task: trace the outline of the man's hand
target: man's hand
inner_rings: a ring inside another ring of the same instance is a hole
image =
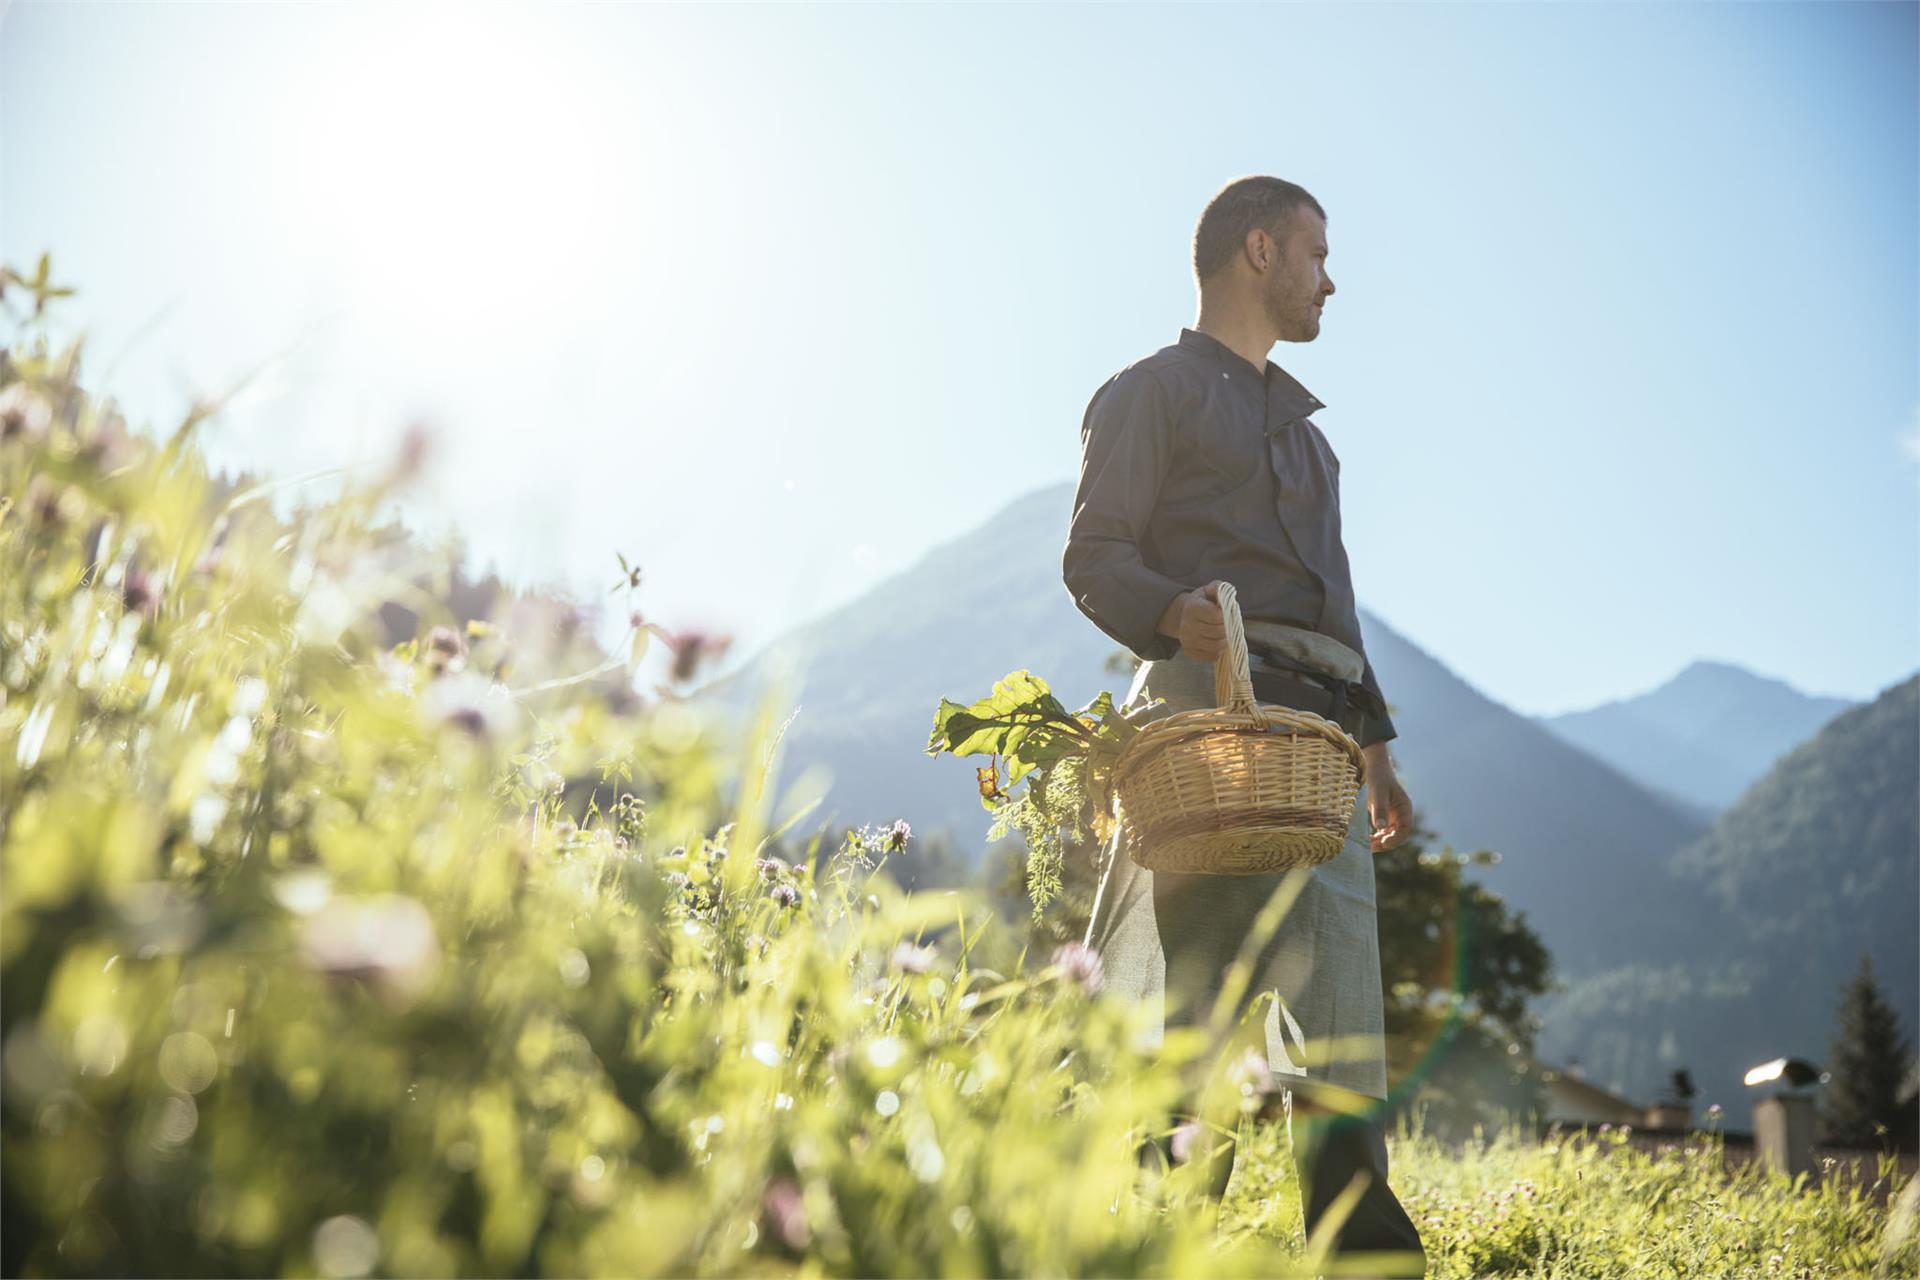
[[[1411,836],[1413,828],[1413,807],[1409,796],[1397,778],[1384,741],[1361,749],[1366,766],[1367,805],[1372,828],[1371,849],[1376,854],[1395,848]]]
[[[1162,613],[1158,623],[1159,633],[1179,639],[1183,656],[1199,662],[1213,663],[1224,648],[1225,635],[1224,614],[1218,603],[1217,588],[1220,584],[1215,581],[1202,588],[1182,593],[1174,598]]]

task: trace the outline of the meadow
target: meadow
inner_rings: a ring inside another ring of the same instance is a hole
[[[641,575],[626,566],[610,599],[630,625],[612,657],[595,638],[593,609],[539,601],[463,626],[443,598],[455,564],[396,532],[390,511],[418,459],[308,499],[210,476],[195,439],[215,404],[152,436],[85,391],[81,345],[52,348],[33,320],[59,295],[44,266],[0,277],[18,332],[0,370],[0,1133],[0,1259],[7,1274],[1281,1276],[1326,1270],[1325,1239],[1304,1240],[1284,1131],[1253,1127],[1227,1201],[1209,1214],[1179,1176],[1143,1172],[1134,1150],[1216,1064],[1204,1029],[1146,1050],[1139,1012],[1103,992],[1097,962],[1073,947],[1041,951],[973,894],[902,891],[886,867],[915,856],[915,835],[883,813],[857,831],[806,831],[803,813],[776,825],[781,708],[768,704],[743,736],[716,729],[685,698],[710,641],[640,616]],[[1611,1135],[1441,1141],[1411,1124],[1392,1140],[1396,1186],[1425,1236],[1434,1276],[1912,1275],[1920,1263],[1911,1229],[1888,1231],[1900,1174],[1799,1186],[1752,1166],[1728,1173],[1714,1135],[1648,1154]],[[636,692],[626,677],[655,645],[674,658],[661,685]]]

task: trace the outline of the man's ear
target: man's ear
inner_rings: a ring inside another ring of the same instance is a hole
[[[1264,230],[1257,227],[1248,232],[1244,247],[1245,253],[1250,265],[1258,272],[1264,273],[1274,265],[1278,252],[1278,243]]]

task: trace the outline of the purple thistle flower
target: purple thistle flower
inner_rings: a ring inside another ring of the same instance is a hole
[[[1197,1120],[1189,1119],[1182,1122],[1172,1134],[1169,1145],[1170,1153],[1174,1164],[1185,1164],[1191,1156],[1193,1144],[1200,1131],[1200,1124]]]
[[[801,1190],[791,1179],[778,1178],[769,1183],[763,1195],[762,1210],[763,1230],[767,1236],[792,1250],[803,1250],[812,1238]]]
[[[24,383],[15,381],[0,393],[0,441],[45,434],[51,422],[52,412],[50,402],[44,397],[28,389]]]
[[[122,584],[122,600],[127,610],[152,617],[158,613],[160,598],[159,588],[150,575],[140,570],[128,569]]]
[[[890,851],[900,851],[904,849],[911,835],[911,828],[907,820],[901,819],[896,821],[887,833],[887,846]]]
[[[1089,996],[1097,994],[1104,986],[1104,963],[1098,952],[1079,943],[1069,942],[1057,947],[1052,956],[1052,964],[1061,971],[1062,976],[1077,985]]]
[[[778,880],[791,868],[782,858],[772,856],[756,859],[755,868],[764,879],[771,881]]]
[[[796,906],[799,900],[798,891],[790,884],[781,883],[773,886],[769,893],[774,901],[783,907],[790,908]]]
[[[689,682],[706,663],[723,658],[731,644],[731,636],[694,631],[678,633],[670,642],[673,658],[670,670],[670,679],[677,683]]]

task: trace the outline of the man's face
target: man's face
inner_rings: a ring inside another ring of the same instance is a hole
[[[1322,302],[1336,290],[1326,268],[1328,249],[1325,221],[1309,209],[1296,212],[1291,226],[1280,236],[1278,260],[1264,278],[1264,300],[1268,318],[1282,341],[1310,342],[1319,334]]]

